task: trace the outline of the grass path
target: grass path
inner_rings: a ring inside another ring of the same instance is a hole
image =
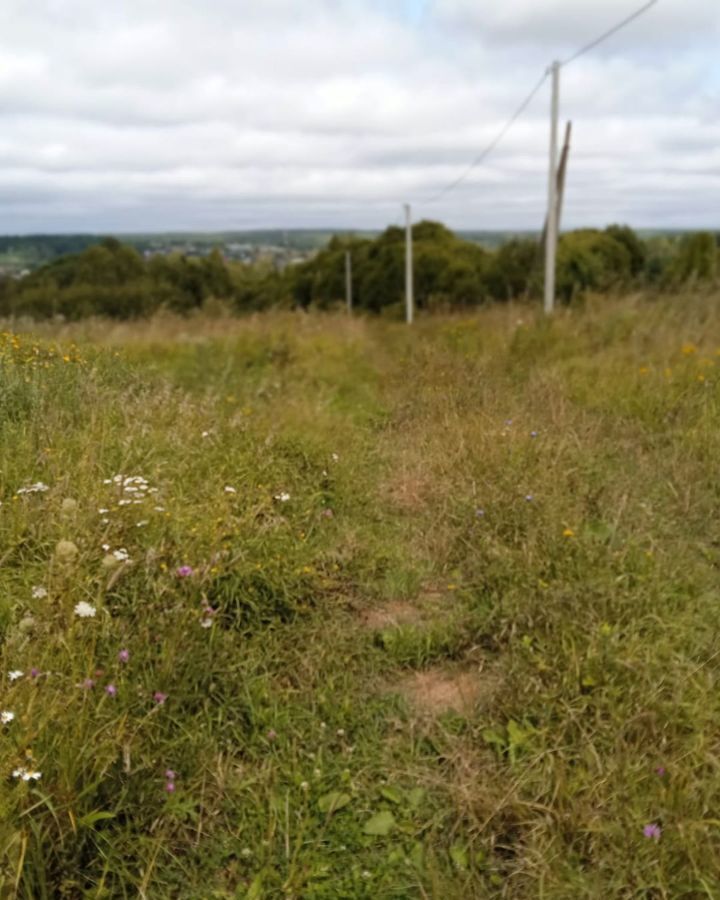
[[[337,318],[269,316],[245,322],[158,320],[144,326],[91,323],[2,339],[0,625],[5,677],[1,707],[16,716],[2,728],[0,763],[9,775],[0,791],[0,882],[7,897],[346,898],[688,898],[720,896],[718,853],[718,536],[716,532],[720,323],[711,297],[662,304],[635,300],[560,316],[549,326],[521,310],[492,310],[472,319],[421,321],[415,330]],[[12,777],[18,767],[43,774],[39,780]],[[96,611],[86,619],[74,612],[81,601]]]

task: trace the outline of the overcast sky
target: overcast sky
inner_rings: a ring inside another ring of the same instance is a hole
[[[533,229],[541,226],[546,195],[550,97],[548,81],[494,153],[464,183],[434,204],[423,202],[459,175],[497,132],[554,58],[563,59],[641,5],[638,0],[238,0],[2,0],[0,11],[0,233],[234,229],[264,227],[381,227],[400,220],[403,201],[414,202],[417,217],[441,219],[456,228]],[[720,0],[660,0],[644,17],[561,72],[561,116],[575,125],[563,225],[570,227],[621,221],[640,227],[720,227]]]

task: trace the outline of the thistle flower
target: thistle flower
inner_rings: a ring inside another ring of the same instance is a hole
[[[153,699],[157,705],[163,705],[166,701],[168,699],[168,695],[160,691],[156,691],[153,695]]]
[[[113,684],[108,684],[105,689],[106,694],[111,697],[115,697],[117,694],[117,687]]]
[[[125,649],[121,649],[118,654],[118,661],[124,664],[129,662],[130,655],[129,650]]]
[[[193,575],[194,571],[192,567],[188,565],[182,565],[176,569],[176,575],[182,578],[189,577]]]
[[[658,841],[660,839],[662,832],[660,826],[655,823],[650,823],[644,826],[643,833],[646,838],[651,839]]]

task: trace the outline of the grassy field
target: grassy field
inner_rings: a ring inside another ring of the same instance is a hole
[[[0,337],[0,628],[2,632],[0,763],[0,896],[27,898],[440,898],[720,898],[720,476],[720,316],[717,297],[679,297],[672,300],[605,300],[545,322],[525,307],[495,308],[469,318],[421,320],[416,326],[291,314],[243,320],[159,318],[147,323],[15,326]]]

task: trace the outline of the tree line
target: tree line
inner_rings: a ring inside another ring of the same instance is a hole
[[[352,257],[354,306],[360,311],[400,317],[404,295],[405,231],[392,226],[375,238],[334,238],[311,259],[278,271],[269,263],[245,264],[225,261],[218,250],[199,258],[178,254],[146,258],[135,249],[112,238],[84,250],[61,257],[21,279],[6,278],[0,281],[0,315],[77,318],[95,315],[126,318],[148,316],[163,308],[185,314],[200,308],[246,312],[278,307],[330,309],[344,302],[346,252]],[[643,240],[628,226],[613,225],[603,230],[586,229],[565,233],[559,242],[557,285],[559,301],[572,304],[588,292],[603,293],[640,287],[666,291],[693,284],[716,284],[720,271],[719,235],[701,231],[678,238],[660,237]],[[542,251],[536,239],[511,239],[494,251],[460,238],[440,223],[425,221],[413,226],[415,293],[418,310],[431,311],[468,309],[484,303],[539,297],[542,286]]]

